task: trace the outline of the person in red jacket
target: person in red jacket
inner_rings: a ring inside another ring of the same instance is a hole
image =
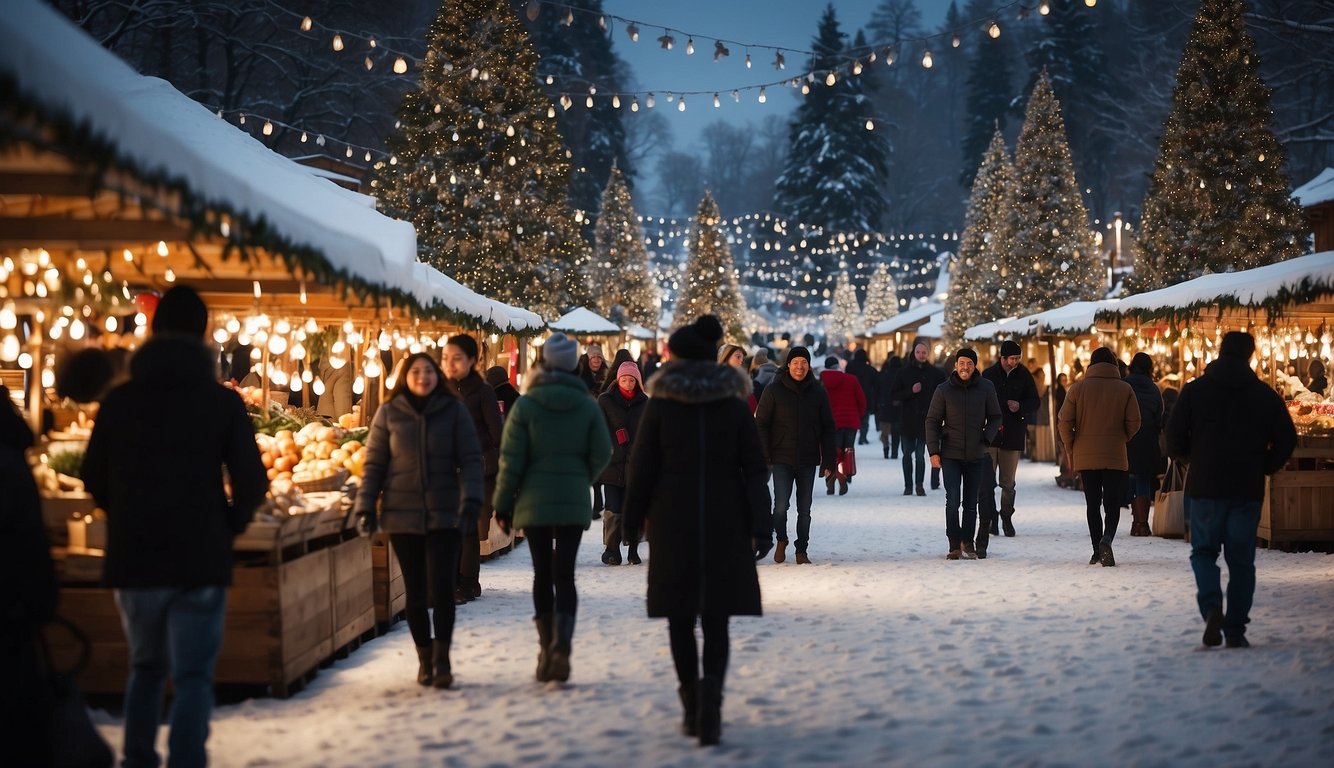
[[[855,469],[849,456],[853,453],[861,418],[866,409],[866,398],[861,385],[856,377],[841,370],[839,357],[830,356],[825,359],[825,369],[820,375],[821,382],[827,391],[835,423],[835,443],[836,471],[826,478],[827,495],[833,495],[836,480],[840,495],[846,495],[851,476]]]

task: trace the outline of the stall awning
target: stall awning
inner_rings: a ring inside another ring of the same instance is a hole
[[[548,324],[550,330],[583,335],[609,335],[621,333],[621,328],[610,321],[583,307],[576,307],[563,315],[555,321]]]

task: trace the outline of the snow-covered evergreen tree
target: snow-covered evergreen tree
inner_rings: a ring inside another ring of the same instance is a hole
[[[1202,0],[1183,54],[1173,97],[1173,109],[1164,126],[1139,233],[1143,257],[1127,285],[1133,293],[1175,284],[1204,273],[1249,269],[1303,254],[1304,215],[1290,195],[1282,150],[1271,129],[1270,93],[1259,76],[1254,42],[1246,29],[1241,0]]]
[[[428,48],[417,87],[406,93],[398,113],[398,128],[387,140],[392,159],[384,164],[374,184],[383,209],[389,215],[412,222],[417,232],[419,257],[478,292],[531,309],[552,320],[573,304],[588,301],[581,275],[589,252],[567,203],[569,168],[548,100],[537,87],[537,59],[526,32],[504,0],[459,0],[444,4],[427,32]]]
[[[857,336],[865,331],[865,322],[857,299],[856,292],[847,271],[838,273],[833,298],[832,309],[827,326],[827,342],[833,346],[845,346]]]
[[[1059,103],[1053,92],[1047,75],[1041,74],[1029,97],[1024,124],[1015,149],[1015,187],[1006,227],[1009,266],[1001,265],[1007,277],[997,292],[1005,314],[1027,314],[1060,306],[1072,301],[1098,299],[1106,292],[1106,279],[1074,173]]]
[[[887,263],[881,261],[875,268],[868,283],[864,311],[865,324],[870,327],[899,313],[900,307],[896,283]]]
[[[1006,243],[1009,207],[1016,183],[1001,131],[997,129],[975,175],[964,229],[950,273],[951,279],[949,294],[946,299],[943,342],[946,348],[957,348],[964,340],[963,333],[969,327],[1006,316],[1009,303],[1001,299],[1001,290],[1012,284],[1009,273],[1010,258]]]
[[[658,289],[649,270],[648,254],[643,241],[643,231],[634,208],[629,189],[619,168],[613,166],[600,205],[601,215],[596,224],[594,252],[589,282],[592,288],[597,311],[617,324],[636,323],[651,329],[656,328],[658,309]]]
[[[699,315],[712,314],[717,316],[725,329],[727,339],[743,340],[747,337],[744,327],[745,303],[740,291],[737,271],[725,229],[725,223],[711,194],[706,193],[699,205],[688,239],[689,254],[684,278],[675,302],[673,326],[678,327],[692,323]]]

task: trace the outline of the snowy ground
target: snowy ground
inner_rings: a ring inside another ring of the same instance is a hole
[[[1091,567],[1081,495],[1054,486],[1052,465],[1021,463],[1015,538],[995,540],[988,560],[946,562],[941,492],[903,498],[899,462],[885,460],[867,453],[848,497],[827,497],[818,485],[809,566],[765,562],[760,571],[766,616],[733,620],[722,746],[702,750],[678,732],[680,713],[664,622],[644,618],[645,567],[601,566],[597,526],[584,539],[577,578],[581,599],[571,682],[566,687],[534,683],[535,633],[530,622],[530,560],[525,548],[483,566],[484,597],[460,609],[453,654],[457,689],[441,692],[415,685],[415,655],[404,623],[322,672],[306,690],[288,700],[260,699],[218,708],[209,749],[217,766],[532,765],[964,765],[1325,766],[1334,729],[1334,556],[1260,551],[1250,650],[1203,650],[1186,545],[1177,539],[1129,538],[1127,518],[1116,543],[1117,568]],[[102,731],[118,747],[121,723],[102,714]]]

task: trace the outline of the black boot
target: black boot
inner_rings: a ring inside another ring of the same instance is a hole
[[[449,655],[449,642],[440,640],[433,640],[432,645],[433,676],[430,683],[434,688],[445,689],[452,687],[453,679]]]
[[[642,560],[638,552],[638,543],[628,545],[627,564],[632,565],[642,565]]]
[[[539,637],[539,653],[536,671],[536,681],[545,683],[551,679],[549,671],[549,650],[552,644],[553,628],[551,614],[543,614],[533,617]]]
[[[835,492],[835,477],[831,473],[826,479],[826,483],[827,495],[833,495]]]
[[[693,680],[677,688],[683,706],[684,716],[682,726],[683,734],[692,738],[698,735],[698,684]]]
[[[707,676],[700,679],[698,685],[698,736],[701,746],[719,744],[721,728],[722,682],[717,678]]]
[[[884,445],[883,448],[883,454],[885,459],[890,459],[890,449],[888,445]]]
[[[605,548],[601,558],[602,562],[607,565],[614,566],[622,564],[622,557],[619,550],[619,546],[612,545]]]
[[[983,520],[977,531],[975,546],[976,554],[978,559],[986,559],[991,529],[996,523],[993,517],[989,526],[986,520]]]
[[[990,535],[994,535],[999,536],[1001,533],[999,526],[999,522],[998,518],[992,518],[988,527]]]
[[[432,655],[432,648],[430,644],[422,646],[416,646],[417,653],[419,660],[419,668],[417,676],[417,681],[420,685],[427,686],[431,685],[434,674],[433,670]]]
[[[553,624],[553,637],[550,647],[548,667],[550,679],[560,682],[567,682],[570,672],[570,665],[569,658],[571,654],[572,640],[575,624],[575,614],[555,613]]]
[[[1006,537],[1015,537],[1015,529],[1012,522],[1012,518],[1013,512],[1008,512],[1001,511],[1001,521],[1003,532]]]

